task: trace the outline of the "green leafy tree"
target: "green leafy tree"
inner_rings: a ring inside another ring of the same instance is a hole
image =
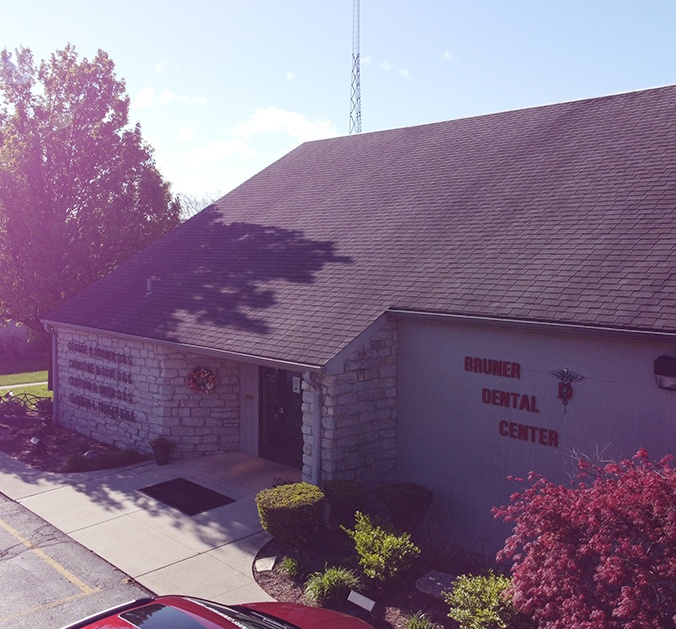
[[[18,48],[13,55],[5,49],[0,54],[0,315],[21,322],[41,332],[40,318],[61,302],[105,274],[179,222],[180,206],[156,167],[150,146],[142,140],[140,126],[128,126],[129,101],[124,82],[116,77],[112,60],[100,49],[93,60],[80,59],[73,46],[68,45],[37,65],[29,48]]]

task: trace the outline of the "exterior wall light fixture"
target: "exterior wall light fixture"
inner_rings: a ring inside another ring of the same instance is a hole
[[[672,390],[676,390],[676,357],[660,356],[654,360],[654,372],[657,385],[660,388]]]

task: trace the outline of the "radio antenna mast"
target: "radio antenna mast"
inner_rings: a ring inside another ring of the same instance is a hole
[[[351,100],[349,134],[356,133],[361,133],[362,128],[361,121],[361,105],[360,82],[360,0],[353,0],[353,31],[352,54]]]

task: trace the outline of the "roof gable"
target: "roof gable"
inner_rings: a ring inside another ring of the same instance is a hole
[[[676,87],[665,88],[434,124],[305,143],[55,311],[48,319],[126,334],[322,366],[389,308],[676,333]],[[146,296],[147,277],[154,277],[152,294]]]

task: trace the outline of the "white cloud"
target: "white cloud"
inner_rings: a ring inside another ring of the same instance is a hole
[[[337,132],[332,122],[320,119],[312,121],[300,113],[281,110],[274,107],[256,108],[255,112],[250,116],[248,122],[239,123],[233,131],[236,136],[247,138],[257,134],[270,133],[282,133],[291,137],[299,143],[307,141],[321,139],[336,136]]]
[[[162,92],[162,93],[159,97],[159,102],[163,104],[167,104],[177,99],[176,95],[172,92],[168,90],[166,90]]]
[[[380,67],[386,71],[394,71],[401,75],[404,79],[411,80],[412,78],[410,72],[405,68],[397,66],[388,61],[384,61]]]
[[[198,168],[206,164],[226,158],[237,156],[243,156],[256,157],[256,151],[245,142],[237,140],[231,140],[227,141],[214,141],[205,148],[195,149],[191,150],[188,154],[187,159],[188,166],[194,168]]]
[[[152,106],[154,102],[154,91],[149,87],[144,87],[139,93],[136,99],[132,102],[132,106],[137,107],[143,108]]]
[[[168,61],[167,61],[163,59],[163,60],[155,64],[155,70],[158,75],[160,75],[168,65]]]
[[[286,81],[288,82],[292,81],[296,78],[294,73],[290,72],[287,72],[286,77]]]
[[[207,98],[198,96],[190,97],[176,94],[170,90],[164,90],[159,98],[160,103],[165,104],[173,102],[188,104],[205,105],[207,102]]]
[[[163,105],[168,104],[173,102],[185,104],[192,104],[202,106],[207,103],[207,98],[200,96],[193,96],[193,97],[178,95],[170,90],[164,90],[158,97],[152,87],[145,87],[139,93],[136,99],[132,101],[132,106],[136,108],[149,108],[158,103]]]
[[[179,132],[179,139],[186,141],[187,141],[191,140],[194,136],[194,129],[190,128],[182,128]]]

